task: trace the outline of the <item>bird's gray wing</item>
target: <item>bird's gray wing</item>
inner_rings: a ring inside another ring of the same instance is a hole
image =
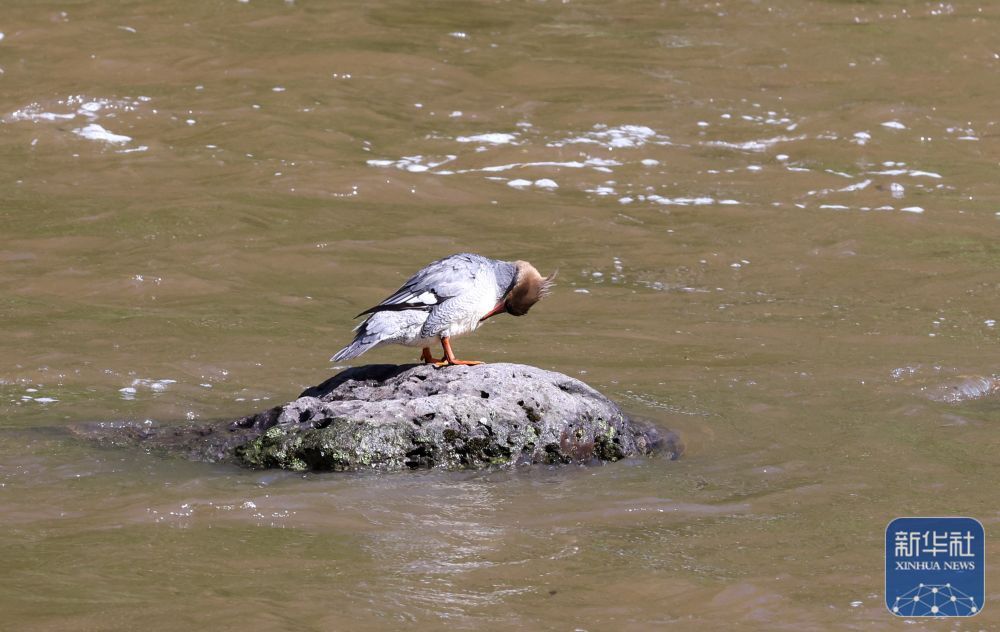
[[[444,258],[430,264],[416,273],[394,293],[376,305],[362,312],[358,316],[381,311],[418,309],[427,310],[472,288],[477,274],[488,265],[489,260],[478,255],[463,253]]]

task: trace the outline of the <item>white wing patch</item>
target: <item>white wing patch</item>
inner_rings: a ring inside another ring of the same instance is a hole
[[[438,297],[434,293],[430,292],[424,292],[410,301],[407,302],[418,302],[427,305],[436,305],[438,302]]]
[[[438,297],[432,292],[425,291],[419,294],[412,293],[406,294],[395,299],[392,304],[398,305],[421,306],[433,306],[439,303]]]

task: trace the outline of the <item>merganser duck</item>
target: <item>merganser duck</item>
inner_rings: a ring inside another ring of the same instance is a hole
[[[506,262],[468,253],[459,253],[433,262],[415,274],[395,292],[377,305],[361,312],[355,318],[368,314],[368,318],[355,328],[356,335],[352,343],[339,351],[330,360],[335,362],[355,358],[373,348],[388,344],[398,344],[423,348],[421,359],[436,366],[481,364],[483,362],[457,360],[450,345],[451,338],[477,329],[482,322],[502,312],[521,317],[550,290],[555,274],[543,278],[534,266],[525,261]],[[445,355],[439,360],[432,357],[430,345],[439,339]]]

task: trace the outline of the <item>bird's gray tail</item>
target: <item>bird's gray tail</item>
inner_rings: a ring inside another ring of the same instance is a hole
[[[370,340],[366,341],[359,337],[350,344],[339,351],[330,358],[331,362],[337,362],[356,358],[375,346],[378,342]]]
[[[356,358],[377,345],[381,341],[378,337],[370,334],[367,329],[368,319],[360,324],[354,329],[357,333],[352,343],[342,349],[332,356],[330,362],[336,362]]]

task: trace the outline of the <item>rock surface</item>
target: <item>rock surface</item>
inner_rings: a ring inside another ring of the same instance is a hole
[[[321,384],[308,389],[292,402],[227,423],[212,425],[160,426],[130,423],[90,424],[75,427],[76,433],[107,445],[141,445],[148,449],[179,454],[195,460],[233,461],[247,467],[327,471],[375,469],[393,470],[438,467],[457,469],[521,464],[608,461],[660,451],[674,459],[683,451],[676,437],[628,418],[615,403],[575,378],[529,366],[503,363],[439,368],[426,365],[370,365],[345,370]]]

